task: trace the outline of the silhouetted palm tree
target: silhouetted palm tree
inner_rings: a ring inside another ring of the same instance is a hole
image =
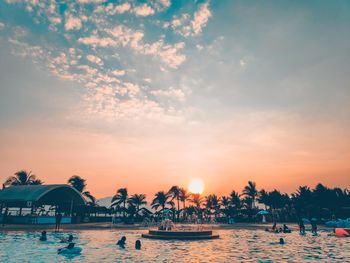
[[[37,179],[35,175],[30,171],[30,172],[24,171],[26,170],[22,170],[15,173],[14,176],[9,177],[5,182],[4,185],[7,186],[26,185],[41,185],[43,182],[41,180]]]
[[[190,197],[190,195],[188,191],[184,188],[180,188],[180,201],[183,202],[183,207],[185,210],[186,206],[186,202]]]
[[[256,196],[257,198],[258,193],[255,182],[249,181],[247,187],[246,185],[243,191],[243,195],[250,198],[249,199],[252,201],[250,202],[251,206],[250,209],[254,208],[255,202]]]
[[[269,200],[269,196],[268,192],[266,192],[263,188],[259,193],[258,197],[258,201],[263,204],[265,205],[265,210],[267,210],[267,207],[270,206]]]
[[[205,199],[206,199],[205,204],[206,202],[206,206],[209,215],[214,214],[215,219],[216,218],[219,212],[220,205],[219,203],[220,201],[217,195],[213,194],[212,195],[208,195]]]
[[[161,208],[160,211],[163,211],[166,207],[166,205],[170,203],[169,199],[169,195],[163,191],[160,191],[155,194],[155,198],[152,201],[151,205],[153,209],[158,210],[159,206]]]
[[[128,203],[133,205],[136,207],[136,211],[137,213],[140,209],[140,207],[147,204],[146,197],[146,195],[142,194],[136,194],[132,195],[128,200]]]
[[[201,194],[191,194],[191,198],[189,199],[191,203],[192,202],[195,205],[196,211],[198,218],[201,218],[202,214],[202,209],[201,207],[204,202],[203,196],[202,198],[200,195]]]
[[[127,188],[119,188],[116,193],[112,198],[111,203],[112,201],[112,205],[110,206],[121,206],[119,205],[123,204],[123,217],[125,220],[126,212],[126,203],[128,199],[128,193]]]
[[[78,192],[83,193],[86,187],[86,180],[77,175],[74,175],[68,179],[68,184],[69,184],[77,190]]]
[[[68,184],[70,185],[83,195],[89,200],[88,203],[88,204],[92,206],[97,206],[96,199],[89,191],[84,191],[86,188],[86,180],[81,177],[77,175],[74,175],[68,179]]]
[[[233,190],[230,194],[229,199],[230,197],[230,202],[233,207],[237,209],[241,208],[241,200],[239,194],[235,191]]]
[[[226,215],[224,216],[229,217],[231,215],[230,212],[231,209],[230,198],[226,196],[223,196],[219,199],[221,200],[220,205],[221,211]]]
[[[312,211],[312,192],[309,187],[305,186],[300,186],[295,193],[292,194],[292,197],[293,203],[298,215],[302,214],[305,216],[310,217],[310,215]]]
[[[176,199],[177,201],[177,220],[179,220],[180,208],[180,187],[176,186],[172,186],[168,192],[167,195],[169,195],[172,199],[172,201]]]
[[[93,206],[97,206],[96,198],[88,191],[86,191],[82,193],[89,199],[88,205]]]

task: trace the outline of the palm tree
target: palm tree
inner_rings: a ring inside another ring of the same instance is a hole
[[[213,212],[214,213],[215,220],[219,211],[220,204],[220,200],[217,195],[213,194],[206,197],[206,208],[208,209],[210,216]]]
[[[242,208],[241,207],[241,200],[239,194],[235,191],[233,190],[230,194],[230,202],[231,206],[235,208],[236,209]]]
[[[256,183],[251,181],[248,181],[248,185],[246,186],[245,187],[243,191],[243,195],[247,197],[251,200],[251,205],[250,209],[253,209],[255,206],[255,200],[258,194],[257,188],[256,187]]]
[[[68,179],[68,184],[72,186],[74,188],[80,193],[86,197],[89,201],[88,200],[88,204],[92,206],[97,206],[96,199],[89,191],[83,191],[86,189],[87,183],[86,185],[86,180],[81,177],[77,175],[74,175]]]
[[[96,198],[88,191],[86,191],[83,193],[89,200],[88,205],[93,206],[97,206]]]
[[[186,200],[188,200],[190,196],[190,195],[186,189],[184,188],[180,188],[180,201],[184,202],[183,203],[183,207],[185,210],[186,206]]]
[[[267,207],[270,206],[269,193],[263,189],[259,192],[258,200],[260,204],[261,203],[265,205],[265,210],[267,210]]]
[[[86,180],[81,177],[77,175],[74,175],[68,179],[68,184],[69,184],[79,192],[82,194],[86,187]]]
[[[172,198],[172,202],[175,198],[177,201],[177,220],[179,220],[180,208],[180,187],[176,186],[172,186],[168,192],[167,195],[168,195]]]
[[[133,205],[136,207],[136,211],[137,213],[140,209],[140,207],[147,204],[146,197],[146,195],[144,194],[136,194],[132,195],[128,200],[128,203]]]
[[[112,201],[112,205],[110,206],[120,206],[118,205],[123,204],[123,217],[125,220],[126,201],[127,203],[128,197],[128,193],[127,188],[119,188],[116,193],[112,198],[111,203]]]
[[[191,197],[190,202],[191,202],[198,208],[200,208],[204,201],[203,198],[199,195],[201,194],[192,194]]]
[[[226,217],[229,217],[230,215],[231,206],[230,202],[230,198],[226,196],[222,196],[220,199],[221,201],[219,207],[221,208],[222,206],[222,209],[221,209],[223,213],[224,213]]]
[[[198,218],[199,216],[200,218],[202,214],[202,210],[201,207],[204,202],[203,198],[199,195],[201,194],[192,194],[190,199],[190,203],[191,201],[195,206]]]
[[[312,210],[312,192],[309,187],[305,186],[300,186],[295,193],[292,194],[292,198],[294,206],[298,215],[299,216],[303,214],[304,216],[308,216],[309,217]]]
[[[186,217],[187,212],[186,207],[186,201],[189,199],[190,195],[186,189],[184,188],[180,188],[179,191],[179,196],[180,200],[183,204],[183,219],[187,218]]]
[[[170,203],[168,200],[169,199],[169,195],[163,191],[160,191],[155,194],[155,198],[152,201],[151,205],[153,209],[158,210],[159,207],[161,207],[160,211],[163,211],[166,207],[166,205]]]
[[[36,175],[32,174],[32,171],[28,172],[24,170],[22,170],[15,173],[14,176],[9,177],[5,182],[4,185],[7,186],[26,185],[40,185],[44,183],[39,179],[36,178]]]

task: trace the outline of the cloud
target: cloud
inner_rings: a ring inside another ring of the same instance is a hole
[[[143,17],[153,15],[155,13],[154,9],[146,4],[142,4],[144,5],[137,6],[133,8],[133,12],[138,16],[145,16]]]
[[[89,62],[94,63],[101,66],[102,64],[103,66],[103,62],[99,57],[92,55],[87,55],[86,57],[88,61],[91,61]]]
[[[195,35],[200,33],[202,32],[202,28],[205,27],[209,19],[212,15],[211,12],[208,7],[209,5],[209,3],[207,2],[199,6],[199,9],[195,12],[194,17],[194,19],[191,24],[192,24],[193,31]]]
[[[65,28],[67,31],[76,29],[77,30],[81,29],[82,25],[82,23],[80,19],[76,17],[69,17],[66,19]]]
[[[91,35],[93,36],[86,37],[82,37],[78,39],[78,42],[85,45],[90,45],[94,47],[98,46],[102,47],[115,46],[116,44],[116,42],[112,39],[108,37],[104,38],[101,38],[95,35]]]
[[[93,3],[96,4],[101,3],[106,1],[104,0],[77,0],[78,3],[83,4],[89,4]]]
[[[212,14],[209,8],[209,2],[205,2],[207,3],[200,4],[197,11],[195,12],[192,21],[190,15],[185,13],[179,16],[175,16],[171,22],[171,26],[175,32],[185,37],[194,36],[200,34],[207,23]]]
[[[112,74],[116,76],[121,76],[125,75],[125,70],[114,70],[110,72],[112,73]]]
[[[113,28],[104,30],[113,38],[115,45],[129,46],[138,53],[146,55],[150,55],[159,58],[162,62],[166,64],[172,68],[176,68],[180,65],[186,60],[186,56],[184,54],[180,54],[179,51],[185,47],[185,43],[183,42],[176,43],[172,45],[170,44],[166,44],[163,39],[157,41],[152,43],[143,43],[144,32],[137,30],[133,30],[125,26],[119,25]]]
[[[162,97],[164,97],[176,99],[180,101],[184,101],[186,97],[185,93],[180,89],[176,89],[172,87],[168,88],[170,89],[164,90],[152,90],[150,93],[155,96]]]
[[[126,12],[130,10],[131,6],[128,2],[126,2],[120,5],[117,5],[114,10],[115,10],[116,13],[121,14]]]

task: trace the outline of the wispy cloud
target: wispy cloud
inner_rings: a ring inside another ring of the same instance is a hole
[[[79,18],[75,17],[68,17],[66,20],[65,25],[65,29],[69,31],[70,30],[72,30],[76,29],[77,30],[81,29],[82,25],[82,21]],[[56,24],[56,22],[54,21],[52,22]]]
[[[188,14],[186,13],[179,16],[175,16],[171,22],[171,26],[175,32],[184,36],[185,37],[194,36],[200,34],[205,26],[207,25],[209,19],[212,15],[212,14],[209,8],[209,2],[208,2],[201,4],[198,6],[198,10],[194,13],[193,18]]]

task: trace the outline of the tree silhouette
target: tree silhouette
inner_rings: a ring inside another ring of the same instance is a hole
[[[172,202],[174,200],[177,200],[177,220],[179,220],[180,208],[180,187],[176,186],[172,186],[168,192],[167,195],[168,195],[172,198]]]
[[[26,185],[40,185],[44,183],[39,179],[36,178],[36,175],[32,174],[32,171],[28,172],[24,170],[20,170],[14,174],[15,175],[10,177],[5,181],[4,185],[7,186]]]
[[[126,203],[128,199],[128,193],[127,188],[119,188],[116,193],[112,198],[111,203],[112,201],[112,205],[110,206],[121,206],[119,205],[123,204],[123,208],[122,206],[123,212],[123,217],[125,221],[126,213]]]

